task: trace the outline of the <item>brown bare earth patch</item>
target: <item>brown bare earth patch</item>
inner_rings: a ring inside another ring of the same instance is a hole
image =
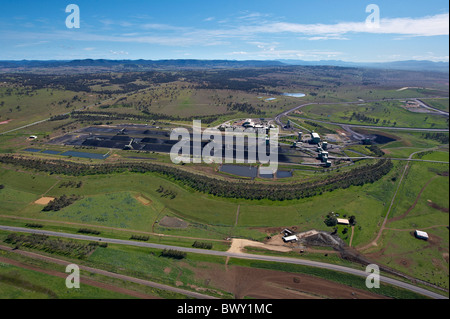
[[[166,216],[165,216],[160,220],[159,224],[164,227],[179,228],[186,228],[188,227],[188,223],[178,218]]]
[[[282,252],[289,252],[293,249],[286,247],[282,245],[277,245],[258,242],[244,239],[232,239],[232,243],[230,249],[227,251],[234,253],[243,253],[246,246],[247,247],[253,247],[265,249]]]
[[[411,264],[411,260],[405,258],[401,258],[396,260],[396,263],[407,268],[410,268]]]
[[[350,287],[320,278],[297,273],[290,273],[278,271],[237,266],[230,266],[225,270],[219,266],[213,266],[208,268],[196,269],[195,271],[198,278],[206,282],[213,288],[217,288],[234,294],[236,299],[242,299],[246,297],[260,299],[323,299],[327,298],[338,299],[374,299],[387,298],[379,295]]]
[[[35,204],[42,205],[46,205],[51,202],[51,201],[55,199],[56,198],[50,197],[43,197],[39,199],[34,202]]]
[[[141,194],[140,194],[135,197],[136,199],[137,200],[145,206],[150,206],[148,205],[152,204],[152,201]]]

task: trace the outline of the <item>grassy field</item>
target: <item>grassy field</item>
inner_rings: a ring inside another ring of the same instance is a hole
[[[311,105],[303,107],[301,117],[307,117],[312,119],[321,120],[339,123],[356,124],[379,126],[396,127],[438,128],[448,128],[448,117],[441,116],[422,113],[417,113],[409,111],[402,107],[403,103],[399,101],[381,101],[379,102],[362,102],[359,104],[345,104]]]
[[[2,283],[0,290],[0,299],[125,299],[134,298],[127,295],[110,291],[103,289],[87,285],[83,285],[83,289],[70,289],[65,287],[65,279],[36,271],[23,268],[0,262],[0,279]],[[64,269],[61,269],[61,273],[64,274]]]
[[[444,98],[442,99],[424,99],[424,102],[431,106],[432,107],[448,112],[449,112],[449,100],[448,98]]]
[[[371,256],[388,266],[448,289],[448,213],[449,205],[448,201],[449,183],[448,175],[439,175],[443,172],[448,172],[448,165],[442,164],[420,163],[413,163],[400,189],[391,212],[390,218],[382,237],[380,248],[375,250]],[[416,229],[428,232],[430,236],[430,240],[426,242],[417,239],[412,235]]]
[[[50,89],[30,90],[23,88],[10,88],[0,87],[0,122],[7,122],[0,125],[0,132],[7,131],[30,123],[48,118],[52,116],[69,112],[75,109],[95,103],[99,98],[97,94],[80,93],[68,91]]]

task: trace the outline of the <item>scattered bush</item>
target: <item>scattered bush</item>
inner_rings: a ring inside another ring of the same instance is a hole
[[[133,240],[143,241],[147,241],[149,240],[149,236],[142,236],[136,235],[132,235],[130,239]]]
[[[210,243],[201,242],[195,241],[193,245],[192,246],[196,248],[207,249],[212,249],[213,245]]]
[[[24,226],[31,228],[43,228],[43,225],[42,224],[28,223]]]
[[[181,259],[186,258],[187,254],[184,252],[179,251],[171,249],[165,249],[161,252],[161,256],[164,257],[177,259]]]
[[[100,231],[84,228],[82,228],[78,230],[78,233],[89,234],[91,234],[98,235],[102,233]]]

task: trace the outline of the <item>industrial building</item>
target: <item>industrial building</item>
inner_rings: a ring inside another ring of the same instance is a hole
[[[317,133],[313,132],[312,134],[311,132],[311,143],[314,144],[319,144],[321,141],[320,135]]]
[[[283,241],[286,243],[294,242],[298,241],[298,237],[295,235],[290,235],[292,236],[287,236],[283,237]]]

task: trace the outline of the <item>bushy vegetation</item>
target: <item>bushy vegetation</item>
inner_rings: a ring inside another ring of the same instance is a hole
[[[16,248],[25,247],[39,250],[51,253],[62,255],[69,257],[84,258],[95,250],[98,245],[97,243],[91,243],[85,244],[69,240],[51,239],[47,236],[38,234],[24,235],[13,233],[8,235],[4,242],[10,244],[15,245]]]
[[[100,231],[84,228],[82,228],[78,230],[78,233],[87,234],[91,234],[98,235],[102,233]]]
[[[171,249],[165,249],[161,252],[161,256],[164,257],[176,259],[182,259],[186,258],[187,255],[186,252],[183,252]]]
[[[32,223],[28,223],[24,226],[31,228],[43,228],[44,226],[42,224]]]
[[[439,142],[442,144],[448,144],[449,142],[449,134],[447,133],[423,133],[421,138],[434,140]]]
[[[48,203],[42,210],[43,211],[58,211],[72,204],[77,200],[81,197],[76,195],[69,196],[63,195],[60,197],[56,198]]]
[[[172,190],[166,189],[164,187],[160,186],[159,187],[156,191],[161,194],[161,197],[167,197],[171,199],[172,199],[176,198],[177,194],[177,193]]]
[[[212,249],[213,247],[214,246],[210,243],[207,243],[203,242],[195,241],[192,246],[195,248],[206,249]]]
[[[377,156],[380,157],[384,156],[386,154],[376,145],[373,145],[366,147],[373,153]]]
[[[61,183],[59,186],[59,188],[64,188],[62,187],[69,188],[81,188],[82,184],[83,184],[82,181],[77,182],[73,181],[66,181],[68,182]]]
[[[337,219],[334,214],[328,214],[325,219],[324,222],[328,227],[333,227],[337,225]]]
[[[148,236],[132,235],[130,239],[133,240],[144,241],[148,241],[150,239],[149,236]]]

